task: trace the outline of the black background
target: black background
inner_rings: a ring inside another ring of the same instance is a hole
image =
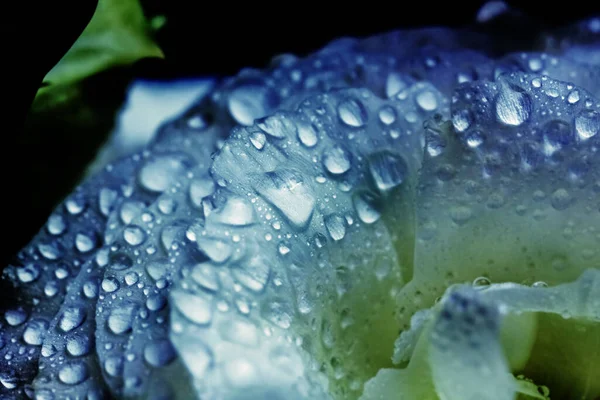
[[[437,3],[429,1],[357,2],[342,2],[338,5],[289,1],[267,5],[221,1],[214,2],[141,0],[147,16],[165,14],[168,22],[156,38],[167,60],[143,60],[128,68],[121,68],[101,74],[91,85],[94,96],[89,101],[99,110],[106,109],[105,116],[115,112],[109,105],[122,98],[127,83],[133,76],[162,79],[184,76],[225,76],[234,74],[245,66],[264,67],[272,56],[284,52],[304,55],[321,47],[329,41],[340,36],[364,36],[395,29],[432,25],[461,26],[472,22],[483,1],[448,1]],[[60,140],[63,129],[58,125],[49,124],[41,139],[24,128],[27,113],[43,77],[72,45],[89,21],[96,7],[96,1],[83,1],[76,2],[21,2],[15,5],[2,5],[2,82],[2,138],[0,142],[0,237],[0,260],[3,266],[40,228],[57,202],[72,189],[76,175],[70,174],[71,181],[61,175],[75,169],[82,169],[91,156],[66,139]],[[594,2],[539,2],[522,3],[509,1],[539,22],[515,27],[513,34],[518,37],[538,28],[565,24],[599,12]],[[108,120],[105,131],[111,128]]]

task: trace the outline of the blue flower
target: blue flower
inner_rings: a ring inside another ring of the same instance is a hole
[[[181,117],[165,124],[145,151],[111,164],[77,189],[50,217],[47,224],[3,276],[15,289],[15,303],[5,311],[0,341],[2,396],[13,399],[26,394],[37,399],[116,398],[299,399],[433,399],[598,398],[600,338],[600,209],[599,142],[600,120],[597,49],[580,37],[596,38],[597,19],[576,25],[574,39],[556,34],[546,52],[509,54],[495,59],[486,37],[472,32],[437,29],[394,33],[363,40],[341,40],[304,59],[281,55],[266,71],[247,71],[219,85]]]

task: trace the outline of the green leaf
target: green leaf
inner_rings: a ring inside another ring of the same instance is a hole
[[[61,102],[59,98],[54,99],[54,94],[64,92],[64,86],[75,84],[83,79],[115,66],[130,64],[142,58],[151,57],[164,58],[164,54],[152,38],[152,28],[150,23],[145,17],[139,0],[99,0],[98,5],[90,22],[70,49],[45,77],[43,83],[36,96],[36,103],[40,100],[44,102]]]

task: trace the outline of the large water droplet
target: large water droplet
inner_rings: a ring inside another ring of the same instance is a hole
[[[123,371],[123,357],[119,356],[111,356],[106,359],[104,363],[104,369],[107,374],[112,377],[118,377],[122,375]]]
[[[243,198],[236,196],[229,196],[224,205],[213,213],[213,220],[217,221],[224,224],[235,226],[247,226],[255,223],[256,219],[254,208],[250,202]]]
[[[370,224],[380,220],[381,214],[378,209],[377,199],[374,194],[366,191],[361,191],[356,193],[353,197],[353,201],[355,209],[360,220],[366,224]]]
[[[250,133],[249,136],[250,141],[254,147],[258,150],[262,150],[267,142],[266,135],[262,132],[255,131],[255,132]]]
[[[56,260],[63,256],[63,250],[59,243],[52,242],[50,243],[42,243],[38,244],[38,250],[43,257],[48,260]]]
[[[166,278],[168,271],[168,267],[165,262],[155,261],[150,261],[146,266],[146,271],[154,281],[157,281]]]
[[[298,134],[298,138],[302,144],[308,148],[313,147],[317,144],[318,140],[318,136],[316,128],[311,124],[305,123],[300,121],[297,125]]]
[[[125,228],[123,232],[123,238],[129,245],[133,246],[137,246],[141,244],[145,241],[146,237],[144,230],[140,227],[136,225],[130,225]]]
[[[102,280],[101,286],[104,291],[108,293],[111,293],[119,289],[119,284],[118,280],[114,277],[107,277]]]
[[[400,74],[396,73],[392,73],[388,75],[386,82],[386,87],[385,89],[387,98],[391,98],[407,87],[407,84]]]
[[[189,191],[190,199],[193,205],[197,207],[201,207],[203,198],[212,194],[215,190],[215,184],[213,180],[209,177],[204,177],[193,180],[190,185]]]
[[[68,385],[75,385],[80,383],[86,380],[89,376],[87,368],[85,364],[81,362],[72,362],[64,365],[60,370],[57,376],[61,382]]]
[[[384,125],[388,126],[392,124],[396,121],[396,111],[392,106],[386,105],[381,108],[378,113],[379,119]]]
[[[91,340],[87,336],[79,334],[79,335],[70,336],[67,340],[66,347],[67,352],[72,356],[77,357],[85,355],[90,353],[91,348]]]
[[[469,109],[462,109],[452,114],[452,122],[454,127],[457,132],[463,132],[471,126],[473,117]]]
[[[75,246],[78,251],[82,253],[86,253],[90,251],[95,248],[96,244],[96,238],[90,235],[82,233],[78,233],[75,238]]]
[[[213,312],[211,303],[198,295],[194,295],[181,290],[174,290],[171,295],[175,306],[187,319],[196,324],[201,325],[206,325],[210,323],[212,319],[212,314]]]
[[[504,85],[500,88],[500,92],[496,100],[496,114],[498,121],[510,126],[518,126],[522,124],[530,118],[532,110],[532,101],[529,95],[522,89],[514,85]]]
[[[119,194],[115,190],[104,188],[100,192],[98,202],[101,213],[106,217],[110,214]]]
[[[222,263],[226,261],[232,255],[233,249],[231,244],[219,239],[203,236],[201,236],[196,239],[199,248],[212,260],[217,263]]]
[[[59,235],[63,233],[66,229],[66,220],[62,215],[58,214],[53,214],[55,215],[50,216],[47,223],[47,229],[50,234],[55,235]]]
[[[34,281],[38,279],[40,275],[41,268],[38,264],[30,263],[16,269],[17,276],[20,281],[24,283],[29,283]]]
[[[84,321],[87,315],[85,309],[78,307],[70,307],[65,309],[61,315],[58,323],[58,327],[64,332],[68,332],[80,326]]]
[[[278,210],[295,229],[305,229],[308,225],[312,217],[316,200],[307,184],[304,182],[301,175],[295,171],[289,170],[278,170],[258,176],[254,179],[254,188],[261,196]]]
[[[362,103],[356,99],[350,98],[342,101],[338,106],[337,111],[340,118],[342,122],[351,127],[361,127],[365,125],[368,119],[368,115],[367,111]]]
[[[140,170],[138,176],[139,181],[144,189],[154,192],[162,192],[177,182],[178,178],[188,169],[189,165],[187,158],[181,155],[171,154],[150,158]]]
[[[383,191],[389,190],[401,184],[404,180],[408,172],[408,167],[402,156],[389,150],[383,150],[374,153],[369,156],[369,166],[371,174],[378,188]]]
[[[575,119],[575,127],[579,138],[583,141],[591,138],[595,136],[600,130],[600,113],[596,111],[592,110],[583,110]]]
[[[551,196],[551,204],[554,209],[561,211],[567,209],[574,201],[574,199],[568,191],[564,188],[560,188],[553,192]]]
[[[338,241],[344,238],[346,231],[345,221],[343,217],[337,214],[333,214],[325,217],[324,222],[327,230],[329,234],[333,240]]]
[[[42,345],[44,337],[48,328],[48,322],[44,320],[40,319],[32,319],[27,325],[24,331],[23,335],[23,339],[27,344],[31,345],[38,346]]]
[[[286,137],[291,138],[295,136],[296,132],[296,127],[286,116],[279,114],[267,117],[257,122],[257,126],[264,132],[268,135],[276,138],[281,139]]]
[[[335,146],[328,148],[324,151],[322,156],[323,164],[326,170],[330,173],[336,175],[342,174],[348,171],[351,167],[351,157],[349,152],[345,148],[340,145],[335,145]]]
[[[562,147],[570,145],[574,140],[573,132],[570,125],[563,121],[559,120],[552,120],[543,125],[543,131],[545,142],[545,147],[547,147],[547,152],[551,153],[562,148]]]
[[[19,309],[7,310],[4,315],[5,319],[10,326],[17,326],[23,323],[27,320],[27,313],[21,308],[17,308]]]
[[[147,363],[154,367],[162,367],[167,365],[175,359],[176,355],[175,351],[170,341],[164,339],[162,340],[154,341],[147,344],[144,349],[144,358]]]
[[[130,224],[135,217],[141,213],[144,208],[144,203],[136,201],[128,201],[123,203],[121,207],[119,216],[123,224]]]
[[[417,105],[421,108],[426,111],[434,111],[438,106],[437,102],[437,98],[433,92],[428,90],[424,90],[417,95],[416,98]]]
[[[135,310],[135,306],[131,304],[127,304],[127,305],[111,310],[107,323],[109,330],[115,334],[123,334],[131,330]]]

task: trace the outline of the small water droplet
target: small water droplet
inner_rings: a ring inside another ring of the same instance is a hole
[[[392,124],[396,121],[396,110],[392,107],[388,105],[382,107],[379,111],[378,115],[380,120],[384,125],[388,125],[388,126]]]
[[[130,304],[125,305],[117,308],[112,309],[108,318],[107,323],[108,327],[112,333],[117,334],[123,334],[128,332],[131,330],[135,309],[134,305]]]
[[[138,179],[142,187],[147,190],[153,192],[163,192],[176,182],[179,176],[183,175],[191,164],[185,156],[178,154],[170,154],[150,158],[139,171],[138,175]]]
[[[86,253],[94,249],[96,245],[95,237],[91,237],[90,235],[82,233],[78,233],[75,238],[75,246],[78,251],[82,253]]]
[[[382,214],[378,210],[378,202],[376,196],[372,193],[365,191],[361,191],[356,193],[353,197],[353,203],[356,210],[358,216],[361,221],[367,224],[371,224],[379,220]]]
[[[102,280],[101,286],[104,291],[108,293],[111,293],[119,289],[119,285],[118,280],[114,277],[107,277]]]
[[[29,263],[16,269],[17,278],[23,283],[29,283],[34,281],[39,278],[41,269],[39,265],[33,263]]]
[[[316,128],[311,124],[301,122],[297,124],[298,134],[298,138],[303,145],[309,148],[314,147],[318,142],[318,136]]]
[[[48,322],[44,320],[40,319],[32,319],[27,325],[23,333],[23,339],[27,344],[35,346],[39,346],[43,344],[43,339],[48,329]]]
[[[66,347],[67,352],[72,356],[77,357],[85,355],[90,353],[91,347],[91,341],[87,336],[79,334],[81,335],[74,335],[67,338]]]
[[[17,326],[23,323],[27,320],[27,314],[23,309],[19,308],[17,309],[7,310],[4,315],[5,319],[10,326]]]
[[[118,197],[118,193],[114,190],[106,188],[102,188],[99,194],[98,202],[101,213],[106,217],[109,215]]]
[[[580,92],[577,90],[572,90],[567,97],[567,100],[569,104],[576,104],[580,99]]]

